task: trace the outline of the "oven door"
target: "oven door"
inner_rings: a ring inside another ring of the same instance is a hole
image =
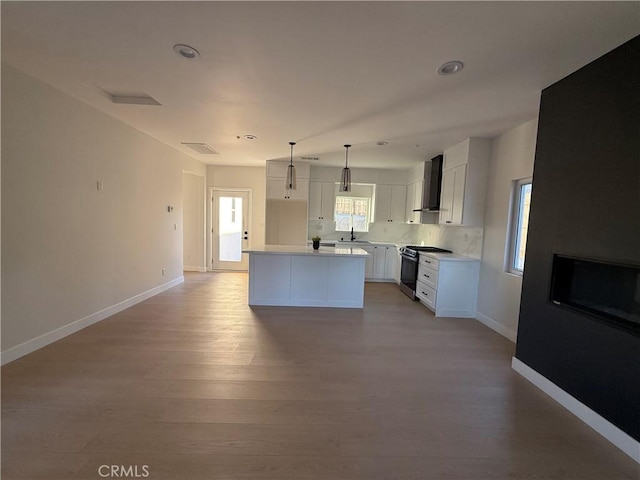
[[[415,294],[418,271],[418,258],[401,255],[401,264],[400,287],[403,292],[415,301]]]

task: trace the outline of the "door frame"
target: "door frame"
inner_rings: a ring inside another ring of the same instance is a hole
[[[207,245],[207,271],[226,271],[224,270],[213,269],[213,244],[214,240],[213,235],[213,215],[214,217],[213,200],[214,192],[242,192],[248,194],[248,209],[247,214],[249,231],[248,246],[250,248],[252,244],[252,240],[253,236],[251,228],[253,224],[253,215],[252,208],[253,202],[252,197],[253,189],[245,187],[231,188],[233,187],[209,187],[208,196],[207,234],[208,238]]]

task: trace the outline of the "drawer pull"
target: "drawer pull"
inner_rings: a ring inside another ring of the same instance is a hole
[[[429,278],[430,278],[430,276],[425,274],[423,274],[424,277]]]
[[[426,296],[428,296],[428,294],[426,292],[422,291],[421,293]]]

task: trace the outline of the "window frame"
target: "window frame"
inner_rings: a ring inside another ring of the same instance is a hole
[[[352,202],[356,200],[363,200],[367,202],[366,210],[367,210],[365,218],[365,230],[356,230],[354,227],[354,232],[367,233],[369,230],[369,225],[371,222],[371,210],[372,198],[364,196],[340,195],[336,195],[334,203],[334,214],[335,232],[350,232],[353,225],[353,210],[349,215],[349,228],[346,230],[339,230],[337,218],[338,218],[337,205],[339,199],[350,199]]]
[[[512,184],[507,245],[507,254],[505,260],[505,272],[522,277],[524,270],[524,264],[525,258],[522,259],[523,263],[522,269],[518,268],[517,264],[522,237],[520,234],[522,230],[524,198],[523,195],[523,188],[529,185],[532,193],[533,184],[532,177],[527,177],[513,180]],[[527,212],[527,235],[529,219],[528,216],[530,212],[531,196],[529,198],[529,212]],[[525,256],[526,258],[526,236],[525,238]]]

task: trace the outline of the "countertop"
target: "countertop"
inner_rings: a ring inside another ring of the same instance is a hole
[[[266,247],[243,250],[243,253],[273,254],[276,255],[306,255],[327,256],[360,257],[366,257],[370,254],[361,248],[321,247],[317,250],[315,250],[310,246],[269,245],[265,246]]]
[[[480,262],[480,260],[475,258],[456,254],[454,253],[447,253],[425,252],[419,252],[419,256],[423,256],[435,259],[439,261],[447,261],[470,262]]]
[[[348,240],[320,240],[320,246],[334,246],[339,244],[341,248],[347,245],[354,245],[349,248],[358,248],[361,246],[369,246],[367,245],[376,246],[392,246],[397,247],[398,245],[392,242],[372,241],[366,241],[366,243],[358,242],[352,242]],[[308,243],[310,245],[313,243],[309,240]]]

